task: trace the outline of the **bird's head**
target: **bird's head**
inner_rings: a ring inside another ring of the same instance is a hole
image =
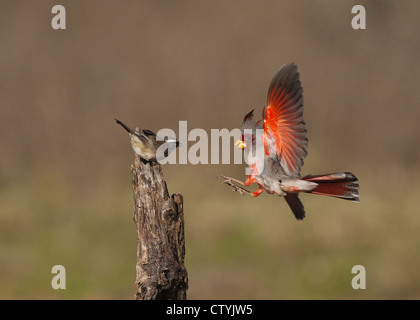
[[[256,129],[258,129],[260,121],[256,122],[253,118],[254,114],[254,110],[253,110],[247,114],[244,118],[242,125],[242,133],[241,138],[236,141],[235,143],[235,147],[241,149],[248,149],[255,144]]]

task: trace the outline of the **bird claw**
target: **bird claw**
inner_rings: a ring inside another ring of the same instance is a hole
[[[218,178],[220,178],[224,179],[223,183],[228,185],[232,187],[235,190],[233,191],[238,191],[238,187],[232,182],[232,178],[227,177],[223,175],[219,175]]]
[[[227,177],[222,174],[220,174],[216,177],[219,178],[220,178],[224,179],[224,183],[229,185],[233,187],[237,187],[233,184],[232,179],[232,178]]]
[[[251,192],[245,189],[234,184],[232,181],[233,178],[224,176],[225,175],[221,174],[216,177],[224,179],[224,184],[228,184],[227,185],[232,187],[232,191],[234,191],[238,192],[242,195],[249,194],[251,194]]]
[[[242,195],[245,195],[245,192],[243,188],[235,186],[233,189],[233,191],[237,191],[238,192]]]
[[[220,174],[216,177],[219,178],[221,178],[225,180],[225,181],[228,180],[229,180],[229,178],[222,174]]]

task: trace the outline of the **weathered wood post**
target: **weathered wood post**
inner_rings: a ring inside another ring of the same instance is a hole
[[[137,154],[135,160],[131,167],[134,178],[132,184],[134,199],[134,221],[136,225],[137,233],[136,296],[136,300],[145,300],[168,299],[185,300],[188,286],[188,275],[184,265],[185,247],[184,229],[183,198],[181,194],[174,194],[170,198],[162,172],[161,165],[157,163],[144,163]]]

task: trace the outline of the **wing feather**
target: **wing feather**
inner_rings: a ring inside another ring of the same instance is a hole
[[[280,163],[285,173],[291,176],[298,176],[300,173],[300,169],[307,154],[306,148],[308,143],[305,124],[303,120],[303,91],[296,65],[293,63],[284,65],[276,74],[270,85],[267,97],[267,103],[263,111],[265,144],[266,153],[273,157],[280,159]]]

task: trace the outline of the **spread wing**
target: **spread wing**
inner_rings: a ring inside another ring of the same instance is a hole
[[[264,140],[266,153],[272,157],[277,156],[283,169],[287,175],[294,176],[298,176],[304,159],[307,154],[306,150],[308,142],[306,135],[306,131],[305,124],[303,120],[303,91],[296,65],[292,63],[283,66],[275,75],[270,85],[267,98],[267,103],[263,111],[264,127]]]

